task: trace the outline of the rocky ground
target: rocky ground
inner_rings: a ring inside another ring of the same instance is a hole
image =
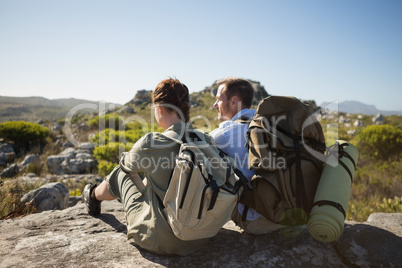
[[[102,216],[92,217],[86,214],[84,204],[77,198],[71,197],[69,209],[48,211],[16,219],[0,221],[0,267],[401,267],[402,259],[402,214],[390,214],[380,213],[372,214],[366,223],[346,222],[344,234],[334,243],[324,243],[316,241],[310,236],[307,227],[288,229],[261,236],[244,235],[230,220],[208,246],[195,254],[185,257],[156,255],[136,247],[132,240],[127,240],[124,215],[121,204],[116,201],[102,203]]]

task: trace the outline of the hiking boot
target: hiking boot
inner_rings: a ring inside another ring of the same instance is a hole
[[[92,195],[93,190],[97,187],[97,185],[90,183],[85,186],[82,193],[82,201],[86,204],[87,208],[88,214],[93,216],[98,215],[100,214],[101,208],[101,201],[96,200],[96,199],[91,197]]]

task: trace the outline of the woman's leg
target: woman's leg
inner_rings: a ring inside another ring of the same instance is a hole
[[[99,186],[91,183],[86,185],[83,190],[82,197],[83,202],[86,204],[87,210],[89,215],[95,216],[101,214],[101,201],[106,200],[113,200],[117,198],[117,196],[110,192],[108,185],[108,181],[112,176],[112,178],[116,177],[119,171],[118,165],[106,178]]]
[[[146,179],[142,180],[137,174],[132,174],[132,178],[125,173],[122,173],[118,165],[105,179],[99,186],[92,184],[88,184],[83,191],[83,200],[86,204],[89,215],[99,215],[101,208],[101,201],[120,199],[126,212],[130,211],[134,207],[139,206],[136,201],[142,194],[145,191]]]
[[[98,186],[97,186],[93,192],[91,197],[94,198],[99,201],[109,200],[113,200],[116,199],[109,191],[108,186],[106,181],[104,181]]]

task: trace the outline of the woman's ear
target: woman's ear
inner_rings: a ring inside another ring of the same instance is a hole
[[[163,106],[159,105],[157,106],[158,112],[160,115],[163,115],[164,111],[165,110]]]

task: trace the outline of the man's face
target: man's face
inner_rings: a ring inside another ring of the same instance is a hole
[[[233,108],[233,105],[231,105],[231,100],[227,98],[225,93],[221,93],[224,89],[225,85],[223,85],[223,84],[219,86],[216,97],[216,101],[213,106],[217,111],[218,113],[218,118],[221,122],[229,120],[233,119],[232,118],[236,113]]]

